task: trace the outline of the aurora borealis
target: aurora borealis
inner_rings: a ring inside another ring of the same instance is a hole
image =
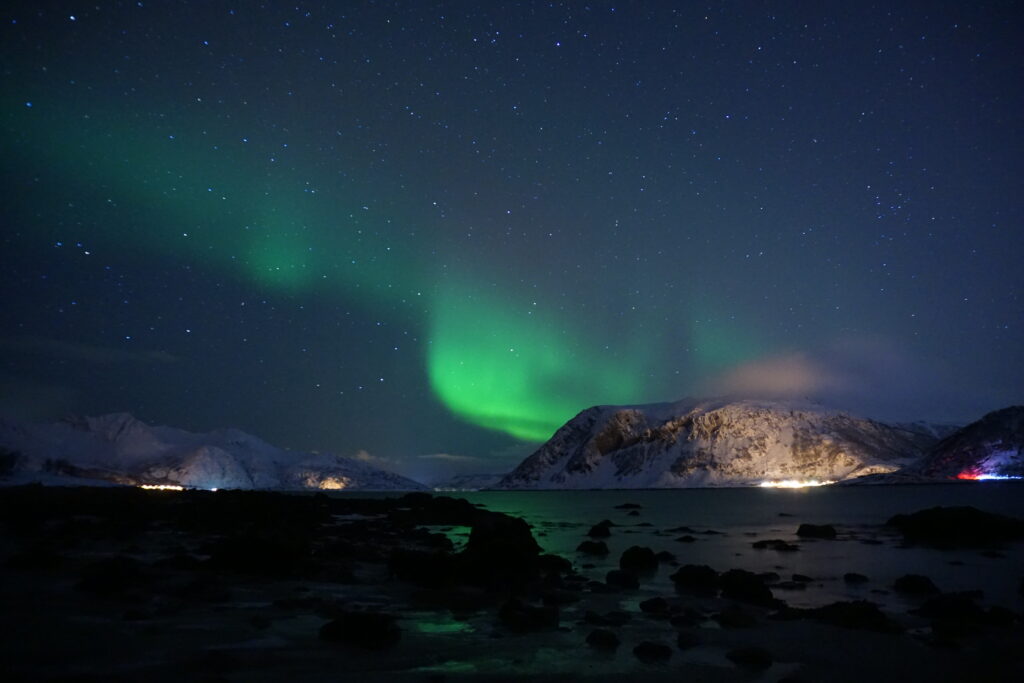
[[[446,455],[468,471],[501,471],[589,404],[663,401],[727,390],[795,394],[885,419],[967,420],[1024,398],[1021,196],[1021,21],[1006,6],[863,8],[833,2],[815,6],[511,3],[236,4],[219,2],[15,3],[0,9],[3,89],[0,131],[4,196],[0,409],[23,418],[128,410],[142,419],[200,430],[233,425],[287,447],[364,454],[415,476],[429,476]]]

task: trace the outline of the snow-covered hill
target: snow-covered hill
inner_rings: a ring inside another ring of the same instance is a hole
[[[944,438],[935,445],[916,469],[922,474],[934,477],[971,479],[995,477],[1024,477],[1024,406],[1013,406],[989,413],[977,421]]]
[[[937,439],[926,431],[895,427],[805,403],[770,401],[711,401],[685,400],[675,403],[634,406],[596,406],[583,411],[557,431],[549,441],[500,481],[496,488],[514,489],[603,488],[660,488],[755,485],[782,480],[839,481],[874,473],[892,472],[918,460]]]
[[[97,481],[118,483],[179,485],[188,488],[278,489],[421,490],[426,488],[416,482],[356,460],[335,455],[297,452],[281,449],[237,429],[223,429],[201,435],[170,427],[146,425],[125,412],[94,417],[72,418],[53,424],[24,424],[0,419],[0,450],[5,451],[11,478],[18,481],[81,480],[82,484]]]

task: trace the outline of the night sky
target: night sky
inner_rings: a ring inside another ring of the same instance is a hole
[[[505,471],[576,412],[592,404],[649,402],[724,394],[804,397],[880,419],[966,421],[1024,399],[1024,173],[1022,13],[1011,3],[729,3],[400,3],[93,2],[6,3],[0,12],[2,220],[0,260],[0,413],[34,420],[126,410],[147,421],[201,430],[234,425],[282,446],[360,455],[425,480],[451,471]]]

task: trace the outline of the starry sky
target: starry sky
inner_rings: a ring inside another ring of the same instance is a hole
[[[799,397],[885,420],[967,421],[1024,399],[1024,254],[1021,12],[1010,3],[740,3],[380,2],[92,2],[8,2],[0,10],[0,170],[4,195],[0,258],[0,413],[29,420],[126,410],[147,421],[199,430],[234,425],[282,446],[354,455],[421,479],[507,470],[579,410],[599,403],[639,403],[718,395]]]

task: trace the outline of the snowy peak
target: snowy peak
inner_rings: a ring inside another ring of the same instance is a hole
[[[279,489],[420,490],[426,488],[416,482],[356,460],[330,454],[295,452],[278,448],[256,437],[236,429],[224,429],[205,434],[160,426],[150,426],[125,412],[94,417],[72,418],[50,425],[32,425],[0,420],[0,447],[16,455],[14,469],[18,480],[75,479],[121,483],[174,485],[192,488]]]
[[[921,473],[932,476],[968,479],[1024,476],[1024,406],[1013,406],[992,412],[941,440],[930,451],[920,466]]]
[[[549,441],[500,482],[498,488],[657,488],[754,485],[767,481],[796,479],[836,481],[874,473],[890,472],[917,460],[935,439],[920,432],[908,431],[804,402],[687,400],[648,406],[597,406],[583,411],[557,431]]]

